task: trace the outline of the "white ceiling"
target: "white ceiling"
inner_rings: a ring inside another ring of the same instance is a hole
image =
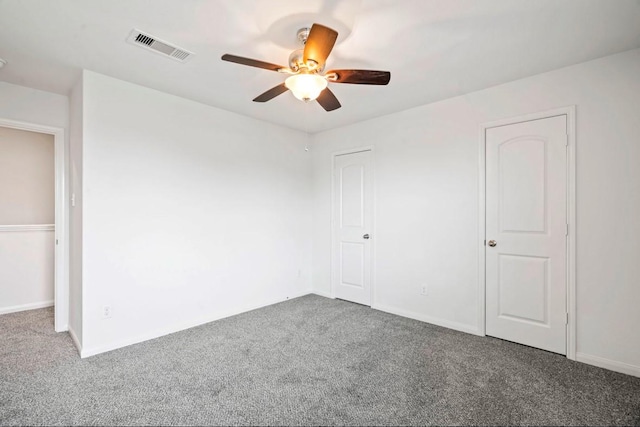
[[[0,0],[0,57],[9,62],[0,72],[0,80],[66,95],[83,68],[266,121],[312,133],[387,114],[614,53],[640,47],[640,0],[98,0]],[[316,102],[305,104],[288,92],[262,105],[251,101],[257,95],[285,80],[282,74],[221,61],[220,56],[226,52],[287,66],[288,54],[296,47],[295,29],[318,22],[340,31],[338,42],[327,63],[327,68],[366,68],[392,71],[389,86],[330,84],[343,107],[327,114]],[[195,53],[191,60],[183,64],[124,42],[134,27]]]

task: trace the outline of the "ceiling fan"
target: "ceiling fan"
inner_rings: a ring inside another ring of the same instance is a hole
[[[327,87],[329,82],[372,85],[387,85],[390,80],[390,71],[344,69],[330,70],[323,74],[325,63],[336,41],[338,34],[335,30],[316,23],[310,28],[302,28],[297,33],[297,37],[304,47],[292,52],[289,58],[289,67],[284,67],[279,65],[243,57],[228,54],[224,54],[221,59],[227,61],[283,73],[291,75],[283,83],[270,89],[253,99],[254,102],[266,102],[287,91],[291,90],[295,97],[306,102],[316,100],[327,111],[332,111],[342,106],[332,91]]]

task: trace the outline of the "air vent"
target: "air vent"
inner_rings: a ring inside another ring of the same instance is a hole
[[[127,39],[127,42],[146,49],[163,55],[180,62],[186,62],[194,53],[188,51],[161,40],[151,35],[142,32],[136,29],[135,28]]]

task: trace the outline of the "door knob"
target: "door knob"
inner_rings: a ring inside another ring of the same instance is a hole
[[[498,243],[494,240],[490,240],[489,239],[488,244],[491,247],[495,247],[497,244]]]
[[[364,234],[363,237],[363,239],[368,239],[370,238],[369,234]]]

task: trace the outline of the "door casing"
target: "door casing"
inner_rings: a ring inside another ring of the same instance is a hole
[[[334,213],[336,208],[335,203],[335,160],[337,156],[357,153],[367,151],[371,151],[371,171],[373,191],[372,198],[372,202],[373,206],[371,216],[371,233],[372,237],[370,242],[371,246],[370,285],[370,307],[374,308],[375,304],[375,284],[376,224],[375,220],[376,204],[376,194],[375,155],[374,146],[363,146],[345,150],[337,151],[331,153],[331,244],[331,270],[330,281],[331,279],[330,294],[330,298],[336,298],[335,285],[335,276],[336,272],[335,259],[335,248],[336,244],[335,237],[337,224],[335,224]]]
[[[539,112],[483,123],[480,127],[479,162],[479,232],[478,251],[479,255],[478,266],[478,329],[479,335],[486,336],[486,277],[485,273],[486,251],[485,241],[486,237],[486,131],[490,128],[564,115],[567,117],[568,148],[567,159],[567,175],[566,179],[567,191],[567,218],[569,229],[569,234],[566,247],[567,253],[567,311],[568,315],[567,328],[567,359],[576,360],[576,105]]]
[[[68,206],[66,202],[67,198],[67,163],[68,155],[65,140],[65,133],[63,128],[54,127],[0,118],[0,126],[20,130],[49,134],[54,137],[55,184],[55,256],[54,296],[55,324],[54,328],[56,332],[68,331],[69,322],[69,278],[68,274],[69,256]]]

